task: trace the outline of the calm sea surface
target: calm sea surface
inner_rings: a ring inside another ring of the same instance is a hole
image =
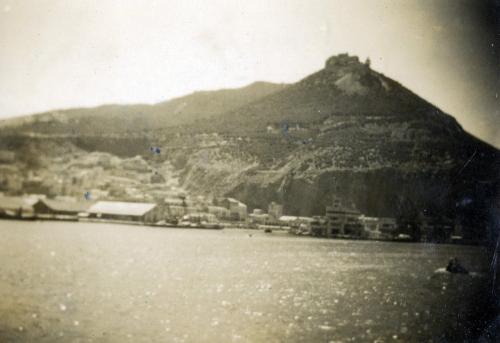
[[[484,282],[481,277],[435,274],[436,269],[445,266],[451,257],[458,256],[466,267],[479,272],[485,268],[481,249],[476,247],[300,238],[281,233],[267,234],[255,231],[231,229],[219,231],[187,229],[166,229],[112,224],[4,221],[0,221],[0,342],[351,342],[438,341],[450,331],[459,336],[465,330],[459,323],[467,316],[464,307],[475,286]]]

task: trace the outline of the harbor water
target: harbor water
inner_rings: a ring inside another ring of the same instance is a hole
[[[156,228],[96,223],[0,220],[0,342],[352,342],[440,341],[444,337],[461,337],[467,334],[467,315],[478,285],[484,284],[480,274],[486,271],[481,247],[319,239],[240,229],[213,230]],[[436,269],[444,267],[451,257],[458,257],[467,268],[479,273],[475,276],[434,273]]]

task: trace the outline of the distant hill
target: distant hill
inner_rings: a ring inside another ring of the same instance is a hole
[[[276,84],[265,82],[256,82],[244,87],[235,89],[225,89],[213,91],[200,91],[181,97],[153,105],[138,104],[130,105],[106,105],[93,108],[82,108],[51,111],[34,115],[0,121],[0,128],[7,131],[28,132],[44,134],[106,135],[112,133],[136,132],[162,129],[166,127],[190,124],[198,120],[212,117],[230,111],[285,88],[285,84]]]

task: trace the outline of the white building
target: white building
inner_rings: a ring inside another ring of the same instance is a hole
[[[130,221],[148,223],[155,223],[163,219],[164,215],[158,205],[154,203],[121,202],[111,201],[99,201],[86,210],[90,218]]]

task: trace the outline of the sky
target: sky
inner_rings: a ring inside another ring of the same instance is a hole
[[[499,47],[500,43],[499,14],[495,15],[495,0],[391,0],[209,0],[148,1],[106,0],[0,0],[0,119],[55,109],[94,106],[112,103],[155,103],[200,90],[239,87],[257,81],[288,83],[295,82],[322,68],[327,57],[343,52],[371,59],[372,68],[394,79],[456,118],[466,130],[500,148],[500,109],[498,96],[500,80]]]

